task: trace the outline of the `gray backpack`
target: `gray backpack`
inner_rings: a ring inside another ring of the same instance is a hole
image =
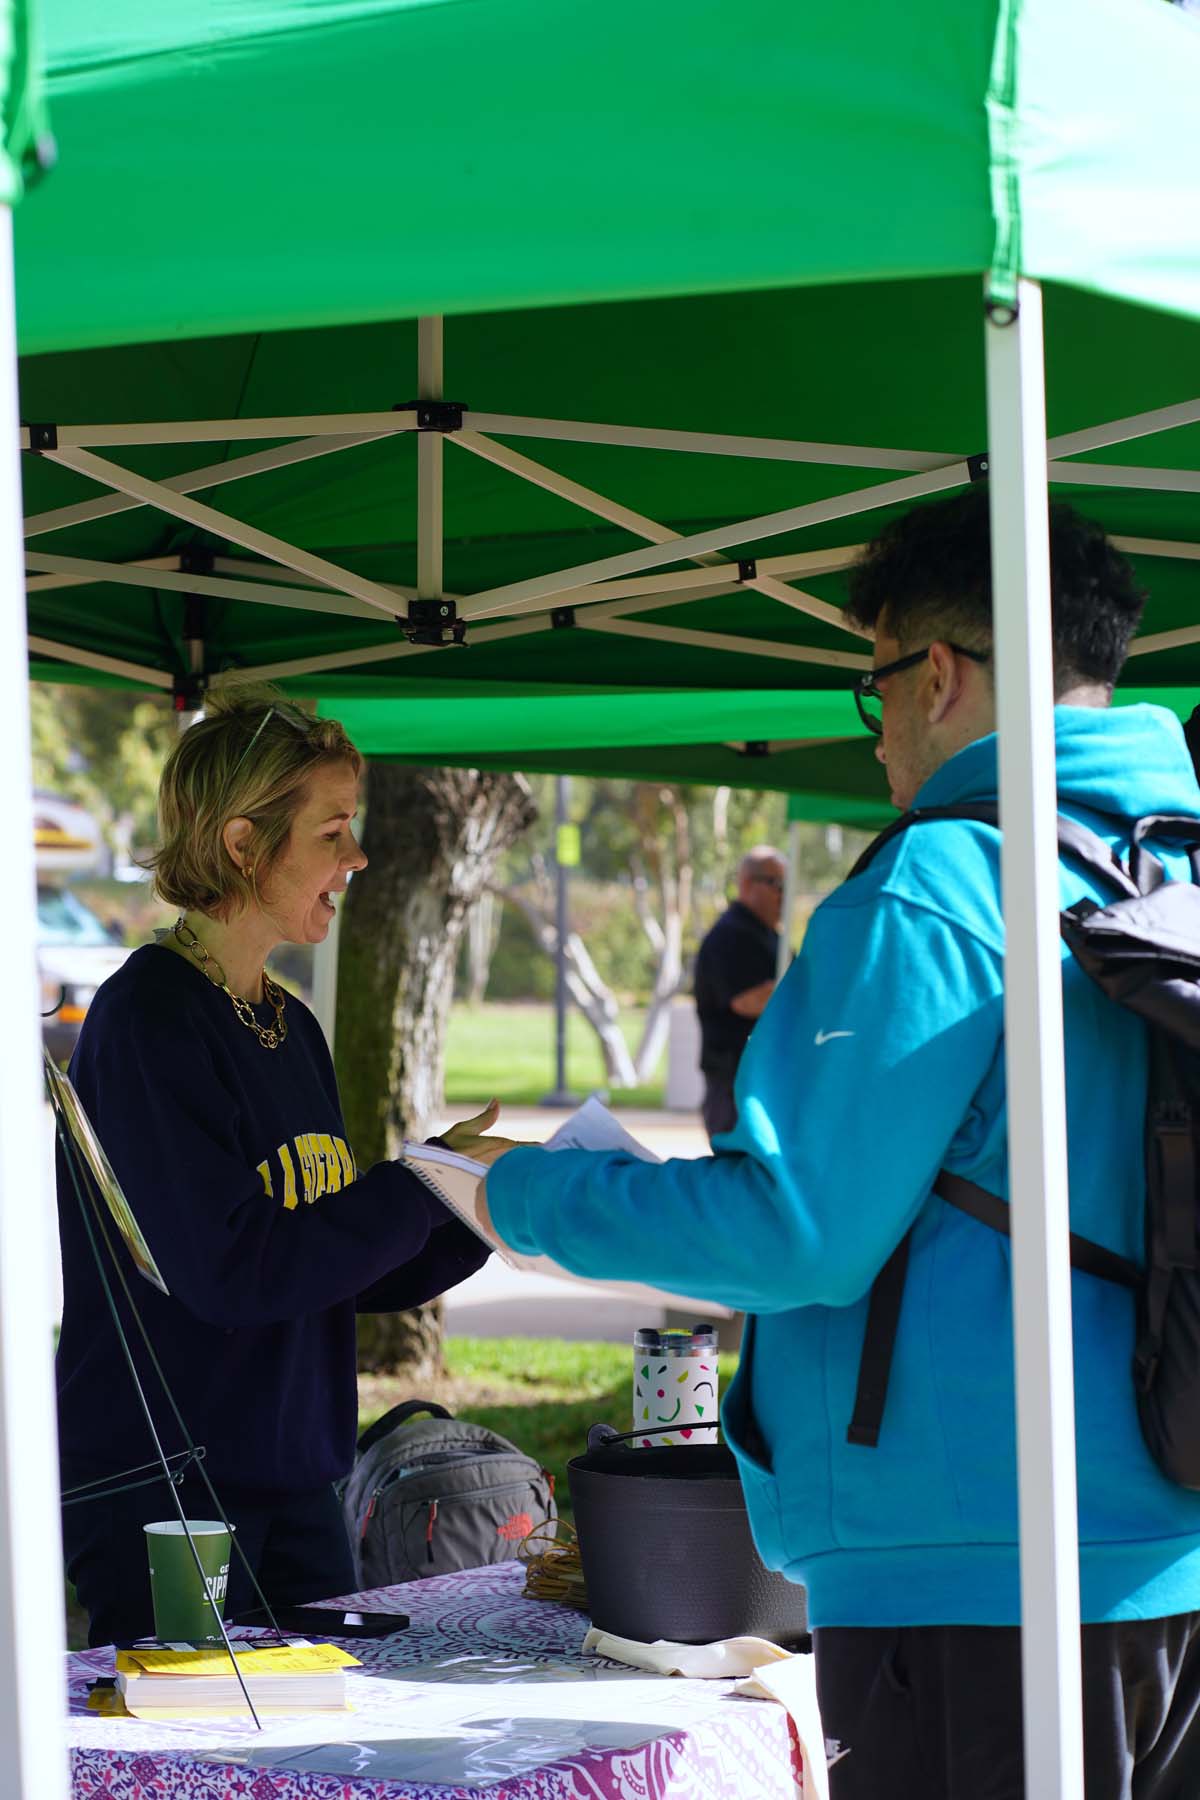
[[[361,1435],[355,1464],[342,1491],[343,1508],[361,1589],[368,1589],[510,1560],[533,1527],[556,1516],[552,1476],[509,1441],[479,1424],[455,1420],[441,1404],[413,1399],[392,1409]]]

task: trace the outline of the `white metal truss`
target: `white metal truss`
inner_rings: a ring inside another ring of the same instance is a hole
[[[399,637],[394,644],[385,644],[284,661],[238,670],[232,679],[243,680],[252,678],[264,681],[273,681],[396,660],[402,658],[436,652],[440,646],[412,643]],[[495,641],[535,634],[544,629],[542,620],[518,620],[496,624],[472,635],[472,643]]]
[[[656,544],[678,543],[681,534],[604,496],[478,433],[467,431],[455,433],[451,440],[480,457],[619,526]],[[838,608],[766,574],[757,573],[743,583],[796,610],[804,612],[844,631],[854,630]],[[731,565],[711,552],[693,560],[729,570]]]
[[[26,569],[44,572],[51,580],[60,576],[69,584],[110,583],[268,604],[379,621],[379,609],[351,596],[313,588],[180,571],[178,555],[156,560],[152,567],[141,563],[113,564],[81,558],[26,551]],[[412,590],[394,590],[393,613],[412,596]]]
[[[1200,400],[1194,399],[1055,437],[1047,443],[1047,454],[1053,458],[1073,455],[1158,433],[1185,425],[1200,422]]]
[[[1172,492],[1200,492],[1200,471],[1194,470],[1054,461],[1047,466],[1050,483]]]
[[[317,437],[360,436],[377,437],[415,430],[418,418],[414,409],[319,415],[63,426],[56,426],[58,446],[68,448],[125,447],[141,445],[181,444]],[[20,427],[19,443],[22,450],[31,449],[30,425]]]
[[[26,591],[40,593],[93,584],[93,578],[75,573],[53,572],[27,573],[35,565],[45,568],[47,559],[26,552]],[[137,559],[135,563],[127,565],[94,564],[105,569],[134,567],[146,570],[173,571],[179,569],[180,559],[176,552],[157,557]],[[72,562],[79,560],[63,558],[55,561]],[[104,579],[110,578],[106,572]]]
[[[272,561],[313,576],[331,588],[366,601],[391,618],[396,614],[395,596],[382,586],[189,498],[80,448],[61,448],[41,453],[47,458],[190,523],[241,545]]]
[[[529,610],[550,595],[575,590],[597,581],[638,573],[666,563],[847,517],[888,505],[901,504],[966,483],[971,477],[966,460],[937,469],[701,531],[675,539],[669,546],[654,545],[472,595],[464,610],[471,619]]]
[[[1115,548],[1126,554],[1158,557],[1177,558],[1183,560],[1200,560],[1200,543],[1196,542],[1113,535],[1109,540]]]
[[[382,433],[307,438],[163,479],[161,485],[174,492],[184,494],[216,486],[379,440]],[[61,507],[27,517],[24,522],[25,539],[135,509],[147,503],[126,494],[109,493],[89,501]]]
[[[1194,626],[1145,635],[1135,639],[1129,647],[1128,654],[1131,657],[1169,649],[1183,647],[1200,641],[1200,626]]]
[[[682,628],[664,626],[632,620],[594,619],[585,611],[577,621],[579,628],[617,636],[708,649],[725,653],[756,656],[779,661],[815,664],[859,671],[871,667],[871,658],[867,656]]]
[[[174,686],[174,678],[169,674],[153,668],[30,634],[27,641],[32,652],[74,665],[128,678],[153,687],[169,690]]]
[[[743,579],[719,553],[741,544],[850,517],[962,485],[971,477],[967,459],[930,452],[536,418],[463,409],[461,430],[418,430],[417,589],[374,582],[187,497],[198,491],[419,428],[418,410],[410,407],[384,412],[56,427],[57,445],[40,453],[111,489],[105,496],[31,516],[24,522],[27,537],[62,530],[143,505],[167,512],[252,554],[215,557],[211,574],[189,573],[171,556],[113,565],[90,559],[28,555],[33,592],[105,580],[360,618],[397,617],[413,599],[454,599],[459,618],[473,622],[472,643],[491,640],[499,616],[528,630],[544,629],[544,613],[569,603],[583,627],[708,647],[851,668],[866,666],[863,657],[630,621],[622,616],[752,587],[783,605],[850,632],[841,610],[789,584],[798,577],[845,570],[860,556],[861,544],[757,559]],[[488,433],[774,461],[909,471],[900,478],[685,536],[493,440]],[[443,455],[446,434],[467,450],[649,541],[648,547],[463,597],[444,595]],[[1200,492],[1200,474],[1189,470],[1064,462],[1063,458],[1200,421],[1200,401],[1191,400],[1061,435],[1046,443],[1049,478],[1066,484]],[[89,446],[246,441],[267,436],[293,440],[155,482],[90,453]],[[396,642],[272,664],[261,673],[312,673],[361,665],[439,646]],[[418,321],[418,402],[443,399],[443,320],[432,316]],[[1113,541],[1131,554],[1200,558],[1200,545],[1130,536]],[[1192,639],[1162,632],[1134,643],[1135,655]],[[687,559],[697,567],[662,571],[658,565]],[[274,575],[280,566],[292,574],[285,584]],[[28,447],[30,427],[21,427],[20,443]]]

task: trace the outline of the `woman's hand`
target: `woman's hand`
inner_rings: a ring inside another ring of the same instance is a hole
[[[494,1098],[484,1110],[470,1118],[456,1123],[441,1134],[441,1141],[457,1153],[490,1165],[508,1150],[519,1145],[517,1141],[487,1135],[498,1116],[501,1104]]]

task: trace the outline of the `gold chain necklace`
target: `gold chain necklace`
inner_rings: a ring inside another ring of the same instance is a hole
[[[229,997],[239,1020],[256,1035],[263,1046],[271,1051],[280,1047],[286,1038],[288,1029],[284,1014],[286,994],[264,969],[262,975],[265,997],[275,1010],[274,1026],[264,1027],[256,1020],[251,1003],[235,993],[228,985],[222,965],[213,958],[181,915],[172,927],[174,937],[212,983]]]

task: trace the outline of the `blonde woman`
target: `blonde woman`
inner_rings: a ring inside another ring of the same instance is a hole
[[[154,1352],[267,1597],[282,1604],[332,1596],[354,1588],[352,1562],[332,1484],[350,1468],[356,1432],[355,1311],[404,1309],[445,1291],[480,1266],[486,1250],[398,1163],[358,1171],[345,1133],[330,1055],[314,1016],[270,976],[265,961],[279,943],[320,943],[350,875],[367,863],[353,832],[361,758],[336,721],[316,719],[278,698],[245,696],[215,701],[172,751],[161,779],[155,885],[179,916],[158,942],[140,948],[95,995],[70,1072],[170,1290],[166,1296],[125,1269]],[[57,1365],[63,1488],[116,1475],[149,1461],[153,1446],[102,1293],[70,1177],[59,1162],[64,1311]],[[89,1614],[91,1643],[130,1641],[153,1630],[142,1523],[173,1513],[163,1480],[63,1509],[68,1571]],[[168,1455],[183,1443],[126,1303],[117,1292],[134,1358]],[[253,1603],[238,1557],[230,1568],[229,1615]],[[495,1106],[447,1136],[464,1149],[495,1119]],[[182,1485],[184,1508],[205,1517],[212,1506],[192,1474]]]

